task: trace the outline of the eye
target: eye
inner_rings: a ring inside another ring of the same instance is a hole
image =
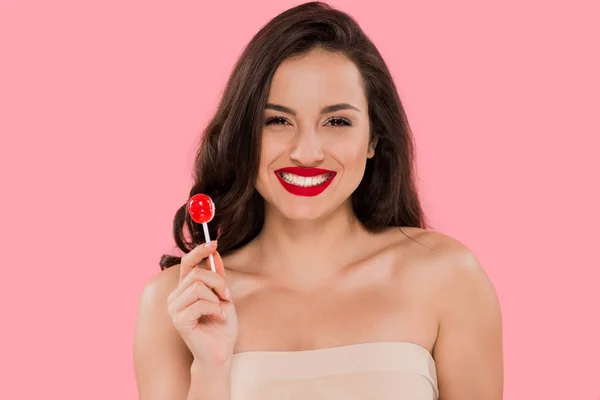
[[[284,125],[288,122],[285,118],[281,117],[269,117],[264,123],[264,125]]]
[[[339,127],[343,127],[352,126],[352,125],[351,121],[346,118],[338,117],[333,117],[327,121],[330,125],[337,128]]]

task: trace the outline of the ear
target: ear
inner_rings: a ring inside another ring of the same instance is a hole
[[[376,136],[374,135],[370,142],[367,154],[367,158],[371,158],[375,155],[375,151],[378,141],[378,136]]]

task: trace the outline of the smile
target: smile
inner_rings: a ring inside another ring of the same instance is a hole
[[[332,182],[337,172],[318,168],[286,167],[275,171],[276,176],[281,184],[289,193],[300,196],[315,196],[321,194]]]
[[[306,177],[297,175],[290,173],[284,172],[280,172],[279,175],[284,181],[290,184],[301,187],[311,187],[318,186],[324,183],[333,176],[333,173],[328,173],[312,177]]]

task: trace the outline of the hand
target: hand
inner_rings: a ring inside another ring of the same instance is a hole
[[[168,311],[171,316],[175,327],[193,355],[195,364],[206,368],[220,367],[231,361],[238,330],[238,322],[236,313],[224,280],[225,272],[222,260],[216,249],[216,242],[211,242],[207,245],[199,245],[181,258],[179,283],[175,290],[168,296]],[[216,273],[198,265],[212,253],[214,257]]]

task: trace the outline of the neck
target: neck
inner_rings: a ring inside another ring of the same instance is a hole
[[[306,221],[290,220],[266,204],[265,220],[263,228],[257,239],[257,243],[260,254],[260,269],[262,274],[284,281],[302,284],[322,280],[332,276],[349,262],[360,240],[366,237],[367,232],[353,212],[350,200],[334,212],[316,220]]]

